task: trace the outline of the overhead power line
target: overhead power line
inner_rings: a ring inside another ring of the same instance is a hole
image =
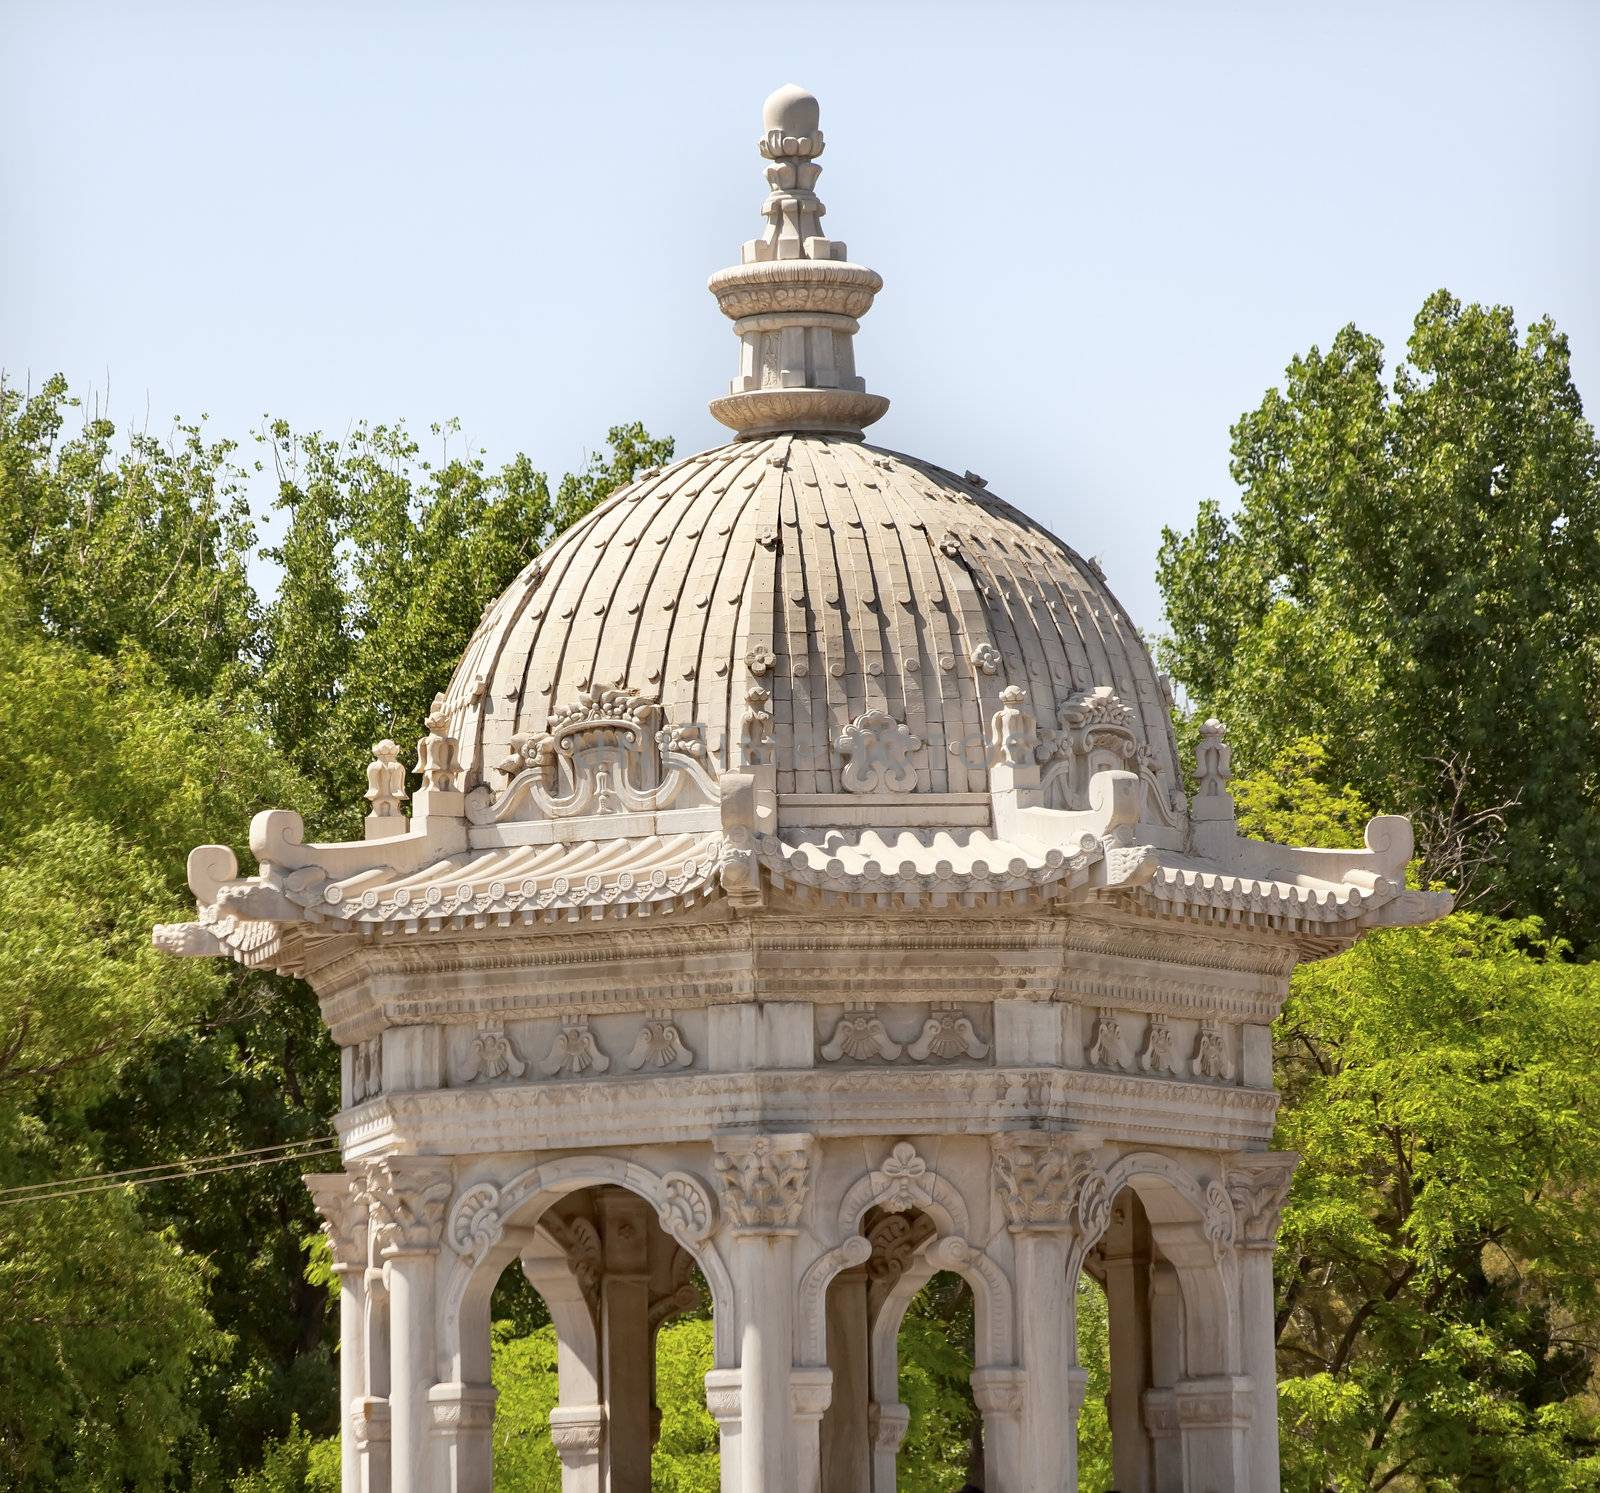
[[[338,1150],[337,1136],[322,1136],[258,1148],[206,1156],[107,1173],[94,1173],[0,1190],[0,1207],[81,1196],[120,1188],[145,1186],[251,1168],[306,1161]]]

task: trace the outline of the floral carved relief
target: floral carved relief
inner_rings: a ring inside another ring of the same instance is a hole
[[[917,772],[909,757],[923,745],[921,739],[882,710],[870,710],[860,715],[839,734],[834,744],[845,760],[842,778],[843,787],[852,793],[909,792],[917,787]]]

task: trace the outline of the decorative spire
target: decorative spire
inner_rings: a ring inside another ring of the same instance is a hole
[[[714,418],[746,438],[784,431],[824,431],[857,436],[887,411],[889,400],[868,392],[854,370],[853,337],[883,283],[876,271],[847,261],[845,244],[824,237],[820,221],[826,209],[814,191],[821,168],[815,163],[824,146],[816,98],[792,83],[774,92],[765,102],[760,153],[768,162],[765,234],[744,244],[740,265],[714,273],[708,286],[742,342],[742,367],[727,396],[711,401]]]

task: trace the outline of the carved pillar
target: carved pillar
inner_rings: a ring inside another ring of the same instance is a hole
[[[985,1488],[999,1493],[1022,1486],[1024,1457],[1021,1428],[1025,1375],[1021,1369],[1002,1367],[976,1368],[971,1378],[975,1402],[982,1418]]]
[[[1151,1448],[1143,1417],[1143,1394],[1150,1384],[1149,1234],[1142,1210],[1131,1193],[1123,1194],[1112,1209],[1112,1220],[1102,1247],[1108,1315],[1110,1358],[1108,1405],[1115,1484],[1120,1493],[1152,1493]]]
[[[740,1442],[741,1408],[740,1370],[735,1369],[712,1369],[705,1375],[707,1410],[719,1428],[720,1493],[740,1493],[743,1487],[742,1454]]]
[[[357,1428],[357,1403],[366,1392],[365,1346],[366,1272],[368,1253],[367,1203],[358,1180],[344,1173],[314,1174],[303,1177],[323,1222],[322,1231],[328,1240],[333,1260],[333,1272],[340,1284],[339,1376],[341,1449],[341,1493],[362,1493],[363,1480]]]
[[[562,1493],[605,1493],[605,1412],[601,1391],[601,1362],[597,1316],[601,1249],[598,1235],[585,1218],[564,1226],[548,1214],[521,1259],[524,1274],[546,1303],[557,1336],[558,1400],[550,1415],[552,1442],[562,1464]]]
[[[1251,1382],[1253,1405],[1249,1450],[1249,1487],[1256,1493],[1275,1493],[1279,1486],[1278,1423],[1275,1350],[1275,1298],[1272,1263],[1281,1212],[1298,1157],[1295,1153],[1256,1153],[1229,1157],[1223,1178],[1234,1208],[1236,1257],[1238,1265],[1242,1365]]]
[[[433,1463],[447,1493],[492,1493],[492,1434],[497,1391],[489,1385],[450,1382],[434,1384],[427,1392],[430,1426],[438,1454]]]
[[[832,1371],[824,1366],[791,1367],[791,1394],[795,1433],[797,1468],[795,1486],[799,1493],[822,1493],[823,1488],[820,1445],[820,1426],[831,1399],[833,1378]]]
[[[361,1493],[390,1493],[389,1350],[388,1293],[383,1266],[370,1262],[364,1272],[364,1313],[362,1327],[364,1386],[350,1411]],[[376,1261],[378,1246],[373,1228],[368,1226],[368,1261]]]
[[[826,1330],[828,1363],[833,1373],[832,1396],[821,1427],[822,1482],[825,1489],[870,1488],[871,1450],[868,1422],[869,1385],[868,1275],[862,1266],[837,1275],[826,1296]]]
[[[1152,1261],[1147,1289],[1151,1353],[1151,1386],[1142,1396],[1143,1425],[1150,1443],[1153,1486],[1156,1490],[1183,1489],[1182,1449],[1178,1434],[1173,1387],[1181,1376],[1183,1359],[1181,1294],[1177,1275],[1169,1262]]]
[[[1022,1440],[1027,1453],[1021,1487],[1031,1493],[1052,1493],[1077,1486],[1075,1393],[1081,1401],[1082,1375],[1076,1372],[1075,1296],[1078,1270],[1084,1253],[1098,1240],[1109,1219],[1109,1194],[1105,1174],[1065,1135],[1031,1131],[1003,1133],[992,1138],[994,1179],[1014,1240],[1019,1353],[1023,1371]]]
[[[446,1208],[453,1187],[448,1166],[416,1158],[393,1157],[371,1164],[366,1186],[374,1208],[374,1222],[389,1289],[391,1493],[444,1493],[430,1463],[428,1391],[433,1387],[437,1365],[435,1333],[435,1276]],[[450,1435],[455,1438],[488,1440],[491,1433],[479,1426],[458,1426]],[[468,1465],[477,1465],[478,1458],[469,1454]]]
[[[715,1137],[715,1167],[730,1238],[729,1261],[734,1283],[740,1335],[740,1426],[737,1446],[744,1488],[750,1491],[794,1487],[800,1464],[791,1383],[794,1342],[793,1240],[807,1193],[812,1137],[802,1134],[732,1134]]]
[[[868,1426],[872,1452],[872,1493],[895,1493],[897,1480],[897,1456],[909,1426],[909,1408],[901,1402],[873,1402],[868,1409]]]
[[[649,1314],[648,1236],[651,1220],[649,1206],[635,1194],[609,1189],[598,1196],[604,1266],[600,1282],[600,1310],[602,1374],[605,1396],[610,1493],[649,1493],[652,1436],[651,1399],[653,1358]]]

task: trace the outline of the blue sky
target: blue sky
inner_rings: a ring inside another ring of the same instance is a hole
[[[764,94],[794,80],[821,98],[828,231],[887,281],[856,349],[868,386],[894,400],[873,439],[987,477],[992,488],[1101,560],[1140,625],[1160,623],[1152,566],[1162,524],[1185,525],[1202,497],[1228,495],[1227,428],[1303,349],[1353,320],[1398,349],[1424,296],[1436,287],[1554,317],[1572,338],[1580,387],[1600,398],[1600,5],[1590,4],[763,4],[159,4],[0,1],[0,364],[14,383],[57,371],[109,398],[112,417],[161,429],[181,413],[242,435],[268,413],[336,433],[355,419],[404,419],[419,430],[450,415],[496,460],[522,448],[553,473],[579,462],[612,424],[637,417],[691,451],[722,439],[704,406],[734,372],[736,343],[703,285],[756,231],[764,185],[755,146]]]

